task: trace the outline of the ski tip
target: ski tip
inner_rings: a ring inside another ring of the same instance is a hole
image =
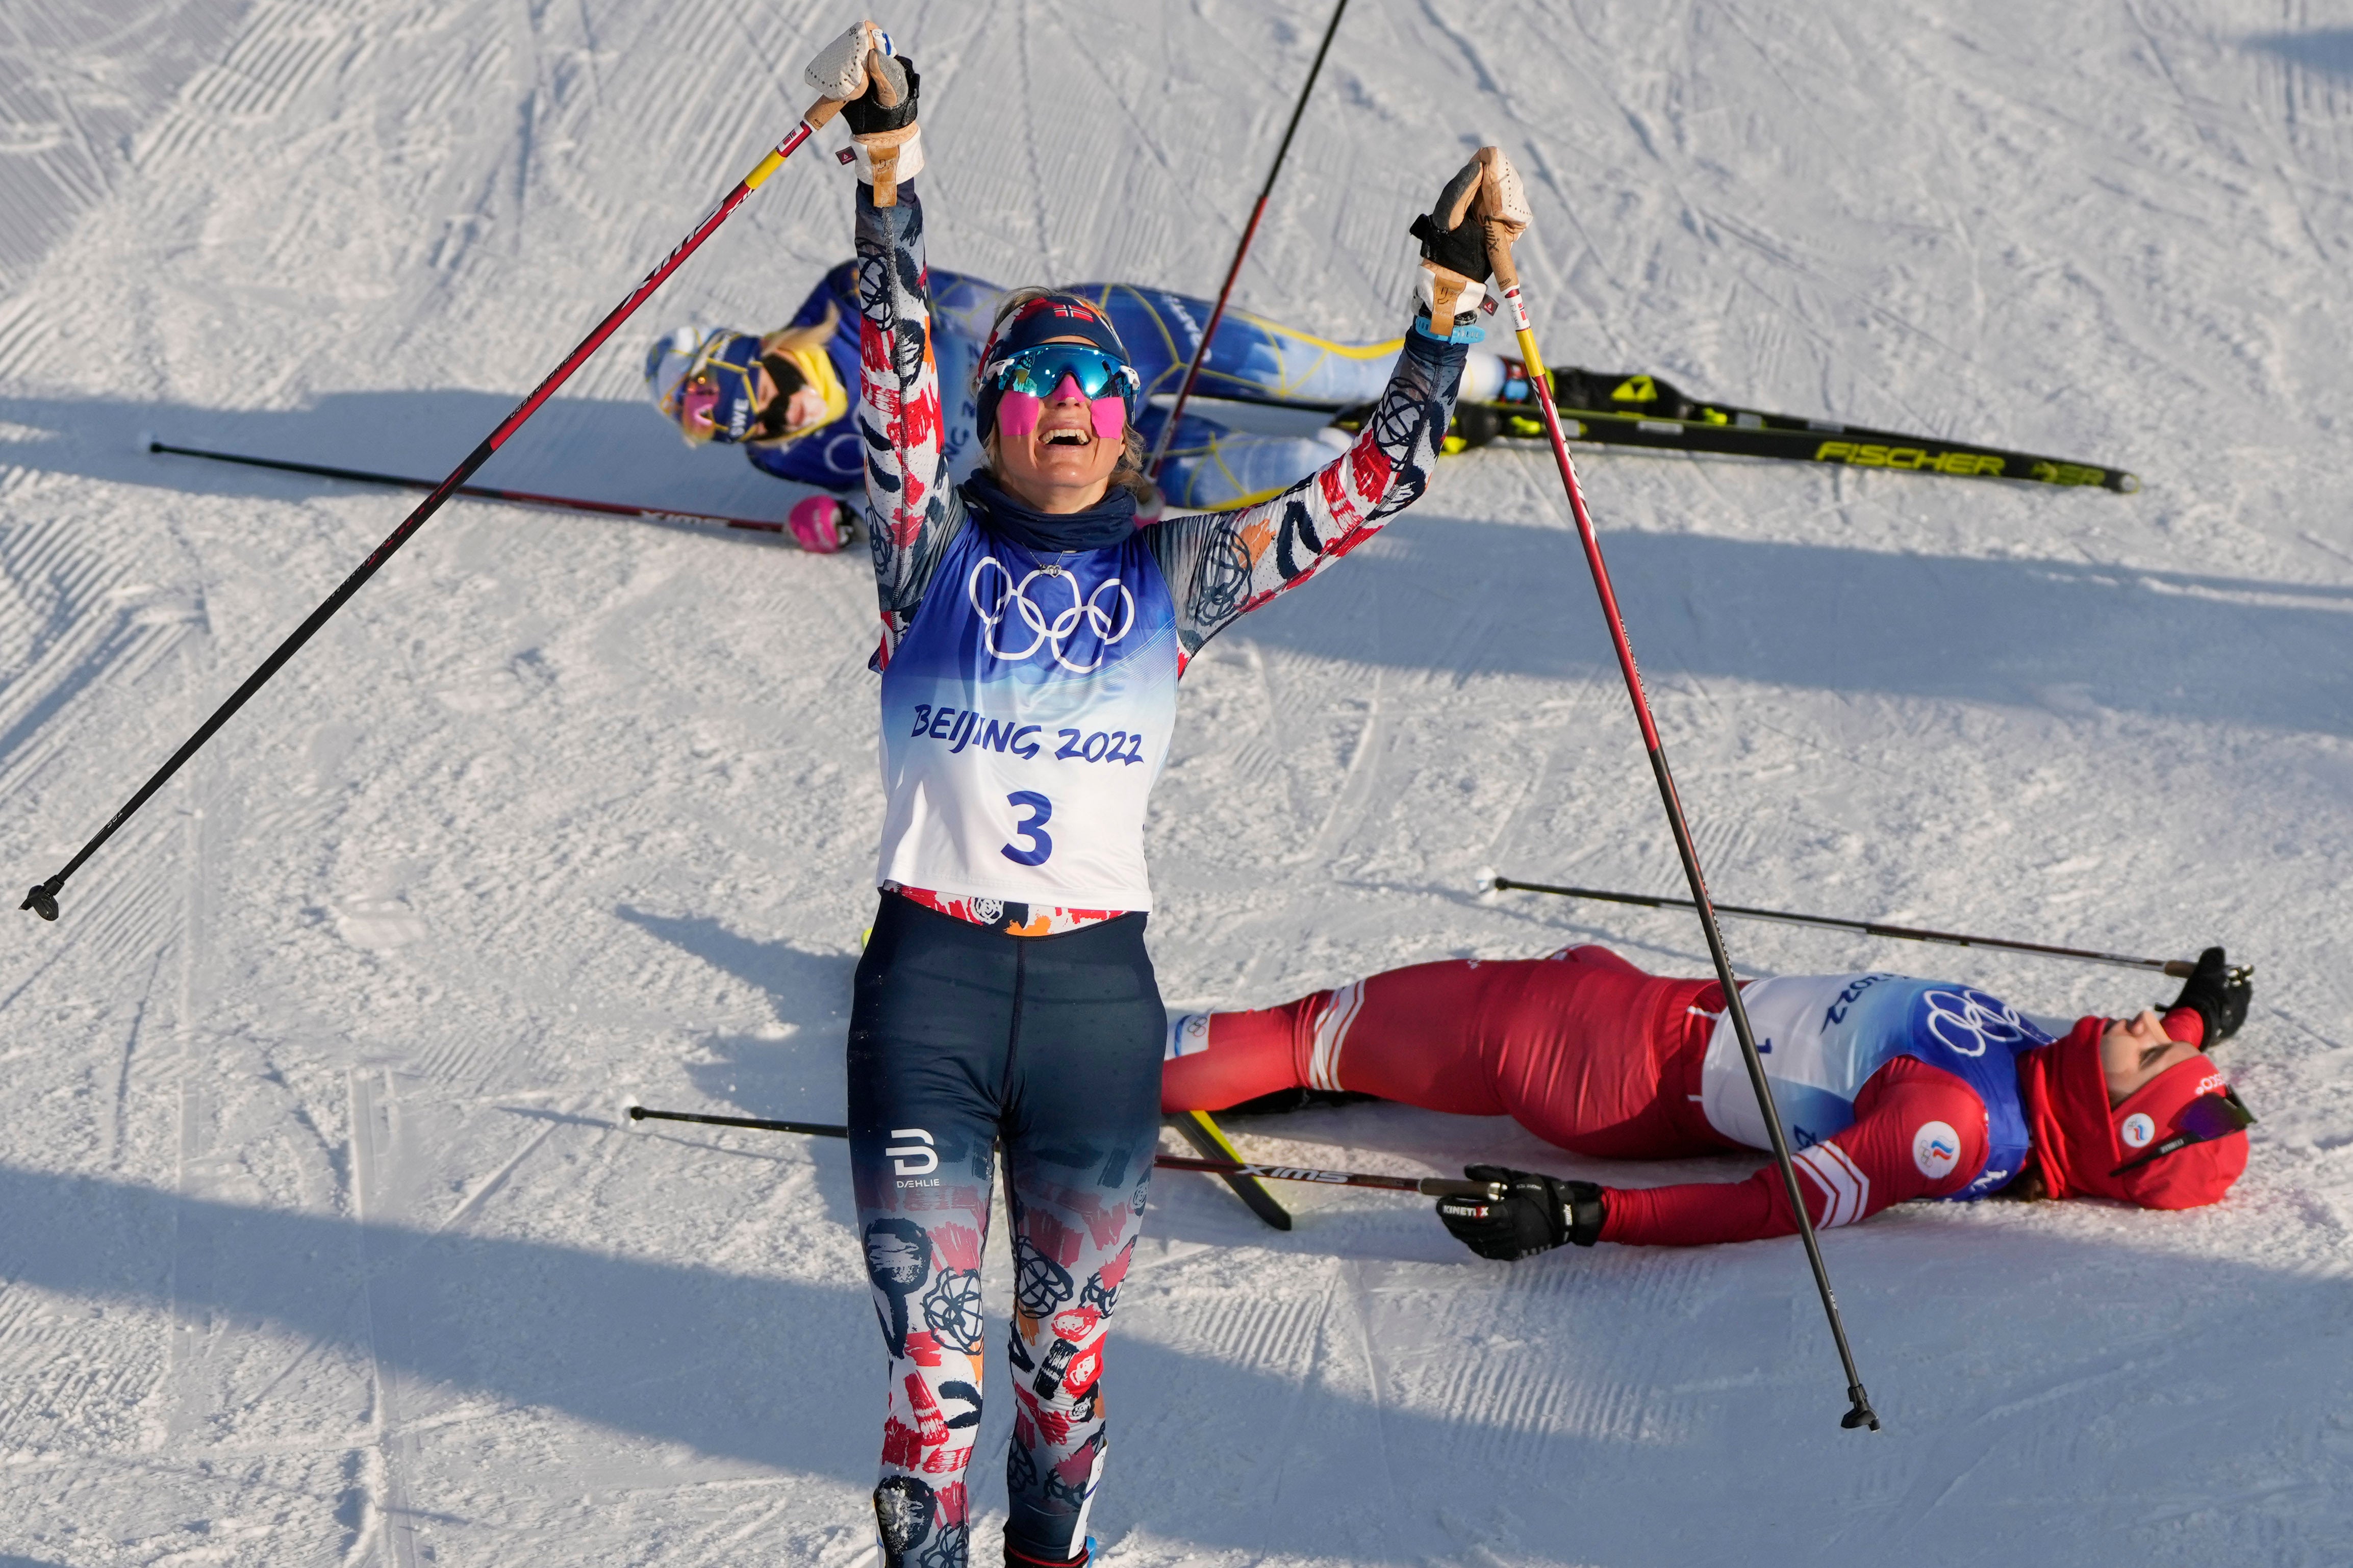
[[[1254,1215],[1270,1227],[1282,1232],[1287,1232],[1294,1228],[1293,1216],[1284,1205],[1255,1177],[1230,1173],[1221,1178]]]

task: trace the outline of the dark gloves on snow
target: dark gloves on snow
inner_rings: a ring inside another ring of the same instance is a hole
[[[2252,998],[2251,971],[2228,966],[2224,947],[2217,946],[2204,950],[2171,1008],[2190,1007],[2200,1015],[2204,1026],[2203,1048],[2209,1048],[2236,1033],[2244,1022]]]
[[[1448,1230],[1480,1257],[1509,1262],[1556,1247],[1565,1242],[1589,1247],[1597,1241],[1606,1218],[1602,1187],[1590,1183],[1563,1179],[1493,1165],[1475,1165],[1465,1169],[1467,1178],[1503,1185],[1507,1189],[1503,1198],[1448,1197],[1438,1200],[1437,1213]]]

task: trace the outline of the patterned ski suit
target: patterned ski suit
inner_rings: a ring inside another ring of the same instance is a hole
[[[887,889],[858,973],[849,1046],[849,1126],[861,1237],[891,1360],[878,1516],[887,1563],[963,1568],[969,1524],[965,1486],[982,1387],[978,1279],[996,1149],[1004,1150],[1018,1284],[1008,1351],[1018,1404],[1008,1460],[1010,1538],[1041,1559],[1068,1558],[1081,1544],[1103,1454],[1103,1334],[1133,1257],[1157,1131],[1163,1010],[1142,938],[1150,896],[1141,844],[1145,799],[1166,755],[1176,682],[1187,659],[1217,631],[1356,547],[1419,494],[1448,423],[1466,350],[1414,329],[1372,420],[1340,457],[1270,500],[1240,510],[1108,529],[1116,541],[1041,560],[1007,531],[1012,500],[983,481],[952,486],[931,327],[919,198],[903,184],[895,207],[877,210],[860,187],[857,233],[861,436],[880,609],[886,819],[878,879]]]

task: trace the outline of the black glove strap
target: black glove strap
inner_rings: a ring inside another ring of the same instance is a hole
[[[1427,213],[1415,217],[1408,232],[1421,242],[1421,257],[1474,281],[1484,282],[1491,274],[1484,224],[1470,217],[1452,231],[1438,228],[1436,216]]]
[[[864,94],[843,104],[841,118],[853,135],[864,135],[901,129],[916,121],[920,90],[920,77],[911,56],[896,56],[897,63],[903,68],[907,89],[897,107],[884,109],[877,102],[874,86],[871,81]]]

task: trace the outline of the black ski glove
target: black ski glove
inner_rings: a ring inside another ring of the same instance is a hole
[[[1486,172],[1476,157],[1451,178],[1431,212],[1416,216],[1408,232],[1420,242],[1421,258],[1476,282],[1484,282],[1491,275],[1486,225],[1476,216],[1473,196]],[[1450,220],[1459,215],[1461,221],[1449,226]]]
[[[1602,1188],[1595,1184],[1491,1165],[1467,1166],[1466,1178],[1505,1185],[1508,1190],[1503,1198],[1448,1197],[1438,1200],[1437,1214],[1449,1231],[1479,1256],[1493,1260],[1511,1261],[1548,1250],[1567,1242],[1584,1247],[1595,1245],[1607,1217]]]
[[[921,79],[911,56],[901,55],[883,58],[882,72],[891,79],[889,84],[899,102],[888,110],[880,105],[871,79],[863,94],[844,103],[840,116],[853,136],[861,137],[901,130],[916,123]]]
[[[2251,973],[2233,970],[2227,964],[2224,947],[2215,946],[2202,951],[2193,972],[2170,1007],[2190,1007],[2200,1015],[2204,1026],[2203,1048],[2210,1048],[2236,1033],[2244,1022],[2252,998]]]

